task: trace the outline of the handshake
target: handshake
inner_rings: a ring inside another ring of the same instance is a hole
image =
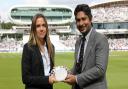
[[[63,82],[71,84],[75,82],[76,80],[75,76],[69,73],[66,67],[62,66],[58,66],[56,67],[52,70],[51,75],[49,78],[49,82],[52,84],[56,82]],[[75,78],[74,82],[73,80],[72,82],[72,77],[74,79]]]

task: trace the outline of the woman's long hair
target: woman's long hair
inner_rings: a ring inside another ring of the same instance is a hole
[[[41,47],[42,46],[40,41],[39,38],[37,37],[37,32],[36,32],[36,21],[38,18],[43,18],[45,22],[46,25],[46,34],[44,40],[45,41],[48,49],[48,54],[49,54],[50,59],[52,59],[53,62],[55,62],[53,61],[54,60],[54,49],[53,49],[53,46],[50,40],[50,37],[49,37],[49,29],[48,29],[48,25],[45,16],[43,14],[39,14],[39,13],[34,16],[33,19],[32,18],[31,31],[30,31],[30,37],[29,37],[29,40],[28,43],[31,48],[32,45],[37,45],[39,47],[40,51],[42,51]],[[53,64],[54,64],[54,63]]]

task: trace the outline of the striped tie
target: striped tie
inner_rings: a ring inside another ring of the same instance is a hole
[[[79,58],[77,64],[77,72],[80,73],[81,73],[82,67],[83,58],[84,52],[84,48],[85,42],[86,40],[84,35],[81,40],[81,45],[80,49]]]

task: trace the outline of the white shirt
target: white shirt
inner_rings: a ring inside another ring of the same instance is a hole
[[[87,35],[85,37],[86,41],[84,47],[84,55],[86,51],[86,49],[90,35],[92,31],[92,27],[91,29]],[[80,45],[77,56],[77,63],[78,61],[80,52],[81,44],[80,42]]]
[[[43,62],[44,68],[44,72],[45,76],[49,76],[50,75],[49,70],[50,72],[50,59],[48,53],[48,51],[46,45],[44,47],[44,53],[41,52]]]

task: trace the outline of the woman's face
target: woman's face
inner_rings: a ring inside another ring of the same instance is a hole
[[[39,40],[43,41],[45,37],[47,32],[47,27],[46,29],[47,26],[45,25],[47,25],[45,21],[42,17],[39,17],[36,21],[36,30],[37,36],[39,39]]]

